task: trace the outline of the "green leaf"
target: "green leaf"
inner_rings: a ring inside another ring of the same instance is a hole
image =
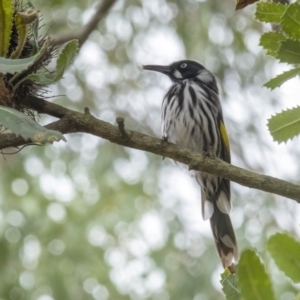
[[[298,3],[294,3],[289,5],[287,9],[282,18],[281,24],[282,28],[287,35],[292,38],[296,39],[300,39],[300,4]]]
[[[287,8],[287,6],[279,3],[267,2],[258,2],[256,6],[255,19],[262,22],[280,23],[282,17]]]
[[[226,270],[221,274],[221,278],[220,282],[222,285],[222,289],[226,297],[225,299],[228,300],[240,300],[241,297],[237,281],[237,279],[236,275],[231,273],[228,269],[224,269]]]
[[[78,40],[76,40],[74,39],[65,44],[58,58],[57,63],[56,70],[55,81],[61,79],[64,73],[65,69],[67,69],[72,62],[77,53],[78,49]]]
[[[300,283],[300,243],[293,238],[286,234],[278,233],[269,238],[267,244],[267,248],[279,269],[285,273],[285,275],[292,279],[296,283]]]
[[[267,125],[272,136],[274,140],[280,143],[282,142],[286,142],[296,136],[299,135],[300,131],[300,107],[296,107],[296,108],[289,109],[273,116],[268,120],[268,124]]]
[[[34,74],[31,74],[24,78],[18,83],[20,83],[26,80],[31,80],[38,84],[45,85],[49,85],[53,83],[55,83],[55,79],[54,81],[55,75],[52,73],[38,73]]]
[[[271,89],[272,90],[280,86],[285,82],[290,79],[291,79],[300,74],[300,68],[296,68],[291,70],[290,70],[283,73],[277,76],[266,83],[265,82],[264,86]]]
[[[284,62],[292,64],[299,64],[300,62],[300,41],[294,41],[289,39],[287,40],[282,42],[280,48],[277,53],[276,58],[280,60],[280,62]]]
[[[13,20],[13,5],[11,0],[1,0],[0,3],[0,57],[5,57],[9,48],[10,38]]]
[[[44,144],[48,142],[53,143],[51,142],[63,140],[66,141],[64,137],[60,131],[50,130],[40,125],[30,117],[12,108],[7,107],[3,106],[0,106],[0,124],[9,129],[17,135],[22,136],[26,140],[30,140],[37,143]]]
[[[254,300],[252,299],[261,300],[275,300],[274,294],[272,289],[270,280],[269,276],[266,272],[264,266],[255,252],[251,250],[245,250],[242,254],[238,266],[238,272],[237,272],[241,294],[243,300]]]
[[[266,51],[267,49],[267,54],[272,56],[275,57],[281,45],[281,42],[285,40],[286,39],[284,35],[282,33],[276,32],[268,32],[264,34],[263,34],[260,39],[260,46],[262,46]]]
[[[22,72],[26,70],[32,65],[43,55],[47,48],[50,42],[50,39],[47,39],[44,43],[43,47],[40,50],[37,54],[27,58],[19,59],[11,59],[0,57],[0,73],[7,74],[7,73],[12,74],[16,73],[20,74]],[[14,76],[11,80],[12,81],[18,76]]]
[[[14,22],[18,32],[18,43],[16,48],[11,55],[11,58],[16,59],[14,58],[19,58],[22,52],[27,39],[28,34],[29,30],[29,24],[33,23],[34,21],[38,19],[38,11],[30,8],[25,12],[17,12],[14,18]]]
[[[65,71],[69,66],[72,62],[78,50],[78,41],[76,40],[72,40],[67,43],[64,46],[57,60],[56,71],[53,73],[43,73],[31,74],[26,77],[22,80],[31,80],[39,84],[44,85],[49,85],[56,82],[61,79]]]
[[[44,42],[43,46],[41,48],[37,54],[29,58],[35,57],[32,63],[26,68],[21,71],[17,72],[10,80],[9,83],[13,85],[14,86],[14,90],[16,90],[18,87],[25,79],[19,80],[16,84],[15,82],[27,69],[29,67],[32,65],[41,58],[47,49],[50,43],[50,38],[47,38]],[[17,60],[20,61],[20,59]]]
[[[6,73],[13,74],[17,72],[20,72],[29,68],[34,62],[37,56],[38,55],[35,55],[28,58],[18,59],[11,59],[0,57],[0,72],[4,74],[8,74]]]

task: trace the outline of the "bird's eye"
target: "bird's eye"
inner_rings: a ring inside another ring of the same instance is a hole
[[[182,63],[180,67],[183,68],[187,67],[187,65],[188,64],[184,63],[183,64]]]

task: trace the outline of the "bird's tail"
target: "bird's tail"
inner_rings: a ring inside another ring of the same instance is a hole
[[[222,213],[214,201],[214,211],[210,219],[211,228],[214,238],[217,251],[222,263],[223,267],[225,268],[229,267],[232,263],[233,257],[237,262],[238,256],[238,249],[235,235],[229,214]]]

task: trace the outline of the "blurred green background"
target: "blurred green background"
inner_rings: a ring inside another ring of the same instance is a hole
[[[208,222],[202,222],[199,187],[189,176],[166,159],[136,150],[123,148],[87,134],[65,135],[68,141],[42,147],[27,147],[16,155],[2,155],[0,162],[0,299],[35,299],[39,300],[82,299],[104,300],[109,299],[199,300],[223,298],[219,281],[222,270],[214,245]],[[280,146],[273,142],[266,128],[267,118],[284,107],[295,105],[299,92],[299,81],[293,79],[278,91],[270,92],[261,85],[285,67],[268,58],[258,45],[260,34],[270,28],[253,20],[254,6],[234,13],[235,1],[201,0],[158,0],[126,1],[118,0],[82,47],[73,65],[58,84],[50,87],[47,96],[58,96],[48,100],[78,111],[88,107],[93,115],[114,124],[117,116],[125,117],[125,127],[160,137],[160,105],[170,83],[163,75],[141,71],[141,64],[167,64],[183,58],[199,60],[217,76],[225,120],[231,144],[233,164],[299,183],[299,139]],[[271,270],[274,288],[282,300],[293,299],[297,289],[275,267],[265,250],[265,238],[276,231],[287,231],[299,237],[299,207],[292,201],[237,185],[232,183],[232,199],[234,207],[231,215],[240,250],[249,247],[257,249]],[[67,0],[39,1],[31,1],[43,14],[43,31],[57,36],[80,29],[91,17],[99,1]],[[56,119],[43,115],[41,123],[46,124]]]

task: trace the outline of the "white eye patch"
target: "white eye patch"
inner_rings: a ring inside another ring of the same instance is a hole
[[[213,81],[213,76],[210,72],[205,69],[204,69],[202,70],[201,70],[197,76],[200,80],[207,83]]]
[[[182,63],[180,67],[183,68],[187,67],[187,65],[188,64],[184,63],[183,64]]]
[[[178,79],[184,78],[183,77],[179,71],[177,70],[175,70],[173,74],[174,77]]]

